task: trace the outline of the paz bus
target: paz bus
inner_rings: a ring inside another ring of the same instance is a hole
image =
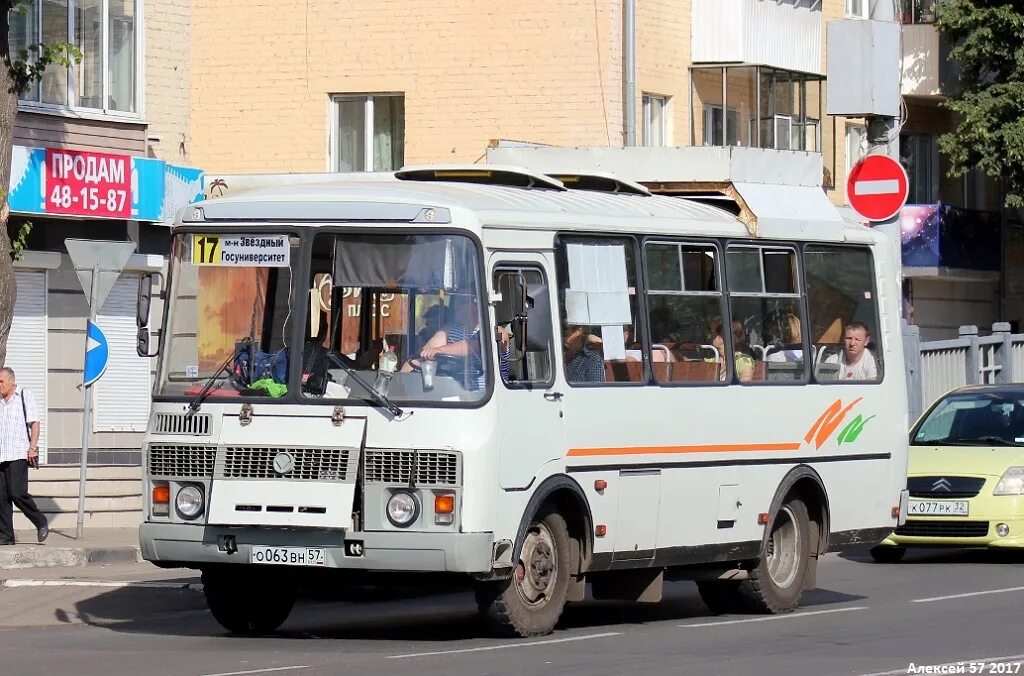
[[[693,579],[712,612],[787,612],[816,584],[816,564],[824,553],[884,539],[905,513],[906,401],[899,330],[900,294],[885,238],[862,226],[780,221],[753,234],[733,211],[697,200],[651,194],[644,186],[600,173],[553,176],[512,166],[409,167],[393,174],[289,180],[184,207],[174,223],[159,342],[151,347],[147,324],[155,279],[143,278],[139,300],[139,354],[158,354],[150,424],[144,439],[144,520],[139,533],[144,557],[159,566],[199,568],[209,609],[222,627],[241,634],[274,631],[290,616],[300,582],[322,574],[343,585],[373,573],[383,583],[433,585],[439,574],[470,584],[483,617],[497,634],[525,637],[552,632],[567,603],[592,598],[658,602],[665,580]],[[862,381],[844,377],[841,343],[850,326],[861,327],[877,372]]]

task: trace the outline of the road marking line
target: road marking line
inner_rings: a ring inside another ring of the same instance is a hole
[[[924,603],[962,598],[985,595],[996,594],[1007,592],[1020,591],[1024,590],[1024,586],[1010,588],[998,589],[967,593],[927,598],[915,599],[910,602],[915,603]]]
[[[142,588],[167,589],[201,591],[203,587],[200,583],[153,582],[141,581],[106,581],[74,580],[48,580],[26,579],[10,579],[0,581],[0,587],[8,588],[31,587],[90,587],[113,588],[127,588],[131,587]]]
[[[861,195],[896,194],[899,190],[899,181],[896,179],[881,179],[877,180],[867,180],[855,181],[854,186],[854,195]]]
[[[254,674],[294,670],[307,669],[312,667],[308,665],[297,665],[295,666],[291,666],[261,669],[242,671],[224,672],[213,674],[206,674],[202,676],[239,676],[247,674]]]
[[[676,625],[680,627],[684,628],[705,627],[767,621],[774,620],[791,619],[817,615],[863,610],[869,609],[865,606],[855,606],[836,609],[785,614],[763,617],[700,623],[684,624]]]
[[[388,659],[399,659],[478,652],[514,648],[522,648],[540,645],[562,643],[595,639],[621,635],[621,632],[608,632],[597,634],[539,641],[521,642],[462,649],[395,655],[388,656]]]
[[[1017,655],[993,657],[985,657],[973,658],[938,664],[927,665],[914,663],[915,668],[919,670],[919,673],[933,673],[940,668],[961,665],[959,664],[969,665],[972,663],[996,663],[1024,659],[1024,654]],[[881,672],[874,672],[862,674],[859,676],[894,676],[909,673],[907,666],[903,668]]]

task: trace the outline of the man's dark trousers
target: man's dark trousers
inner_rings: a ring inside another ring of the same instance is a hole
[[[0,542],[14,541],[13,514],[13,506],[17,506],[22,513],[34,524],[37,529],[47,525],[47,521],[45,517],[40,511],[28,491],[28,464],[26,459],[0,462]]]

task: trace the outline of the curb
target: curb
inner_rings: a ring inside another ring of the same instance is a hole
[[[0,580],[0,588],[51,587],[84,587],[117,589],[132,588],[158,589],[203,592],[203,585],[199,583],[160,582],[144,581],[117,581],[95,580],[43,580],[21,579]]]
[[[34,546],[22,547],[0,548],[0,569],[13,569],[63,567],[96,566],[125,563],[135,563],[142,560],[140,548],[136,546],[94,547],[52,547]]]

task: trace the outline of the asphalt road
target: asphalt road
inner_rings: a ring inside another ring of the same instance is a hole
[[[1024,556],[929,551],[910,554],[902,564],[875,565],[864,555],[829,556],[821,561],[818,580],[822,588],[806,593],[802,609],[785,616],[709,615],[691,583],[669,583],[663,603],[654,606],[589,601],[568,607],[560,628],[548,638],[517,641],[492,639],[481,633],[471,595],[459,592],[406,597],[364,591],[329,601],[302,600],[277,636],[257,638],[228,637],[206,612],[201,593],[188,585],[199,581],[187,571],[160,571],[143,565],[61,571],[20,571],[21,578],[0,589],[0,672],[7,676],[55,674],[80,676],[133,674],[185,676],[359,674],[631,674],[902,674],[926,666],[963,663],[963,673],[1024,673]]]

